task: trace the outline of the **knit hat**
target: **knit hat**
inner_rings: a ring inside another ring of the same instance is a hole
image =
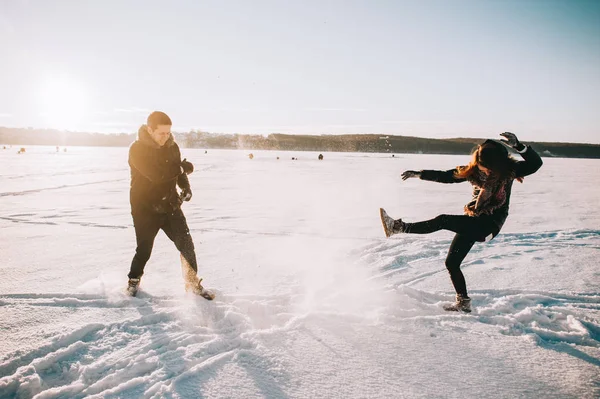
[[[488,139],[483,143],[479,146],[477,157],[477,163],[487,168],[494,170],[503,169],[506,163],[509,156],[508,151],[504,145],[496,141]]]

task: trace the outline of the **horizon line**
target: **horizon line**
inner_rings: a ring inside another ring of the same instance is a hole
[[[212,132],[192,128],[187,131],[180,131],[174,130],[173,133],[178,134],[188,134],[193,131],[203,133],[218,135],[268,136],[274,134],[278,134],[294,136],[380,136],[383,138],[386,136],[426,139],[433,140],[451,140],[462,139],[483,140],[489,137],[454,136],[452,137],[429,137],[399,134],[377,133],[376,132],[370,133],[290,133],[280,132],[258,133],[244,133],[238,132],[234,133]],[[74,130],[43,127],[18,127],[0,126],[0,129],[31,130],[37,130],[52,131],[62,133],[89,134],[116,135],[137,135],[137,131],[124,132],[126,131],[116,132],[84,131]],[[600,142],[596,143],[586,142],[554,141],[523,140],[524,142],[535,143],[577,144],[592,145],[600,146]],[[499,142],[500,139],[491,138]]]

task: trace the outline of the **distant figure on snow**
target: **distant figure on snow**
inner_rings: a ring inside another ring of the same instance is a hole
[[[18,152],[17,154],[21,154],[26,152],[26,148],[22,147],[21,147]]]
[[[193,171],[193,165],[186,160],[181,160],[180,150],[171,133],[172,122],[168,115],[162,112],[156,111],[147,116],[147,124],[140,127],[137,140],[129,147],[129,163],[131,171],[130,201],[137,244],[136,252],[132,261],[129,275],[128,291],[131,296],[136,295],[145,266],[150,257],[156,235],[162,229],[179,251],[185,283],[185,290],[213,300],[214,295],[203,288],[197,274],[197,265],[194,244],[184,215],[181,208],[183,201],[190,201],[192,194],[188,177]],[[178,194],[176,186],[181,187],[181,194]]]
[[[319,160],[323,160],[324,159],[323,154],[319,154],[318,159]]]
[[[465,206],[463,215],[440,215],[433,219],[409,224],[401,219],[393,220],[384,209],[380,209],[381,220],[387,237],[398,233],[419,234],[427,234],[442,230],[448,230],[456,233],[449,250],[445,263],[456,292],[456,303],[444,306],[444,310],[471,312],[471,300],[468,295],[464,276],[460,269],[461,264],[475,242],[484,242],[492,239],[499,233],[508,215],[509,203],[512,185],[515,179],[522,183],[524,177],[534,173],[542,166],[542,160],[532,148],[521,143],[513,133],[506,132],[501,134],[505,139],[501,141],[515,149],[523,157],[524,161],[518,161],[512,158],[503,144],[493,140],[487,140],[478,146],[473,153],[471,162],[467,165],[444,171],[431,170],[413,171],[409,170],[402,173],[402,179],[415,178],[442,183],[458,183],[467,181],[473,185],[473,195],[471,201]]]
[[[254,157],[254,156],[251,152],[248,156],[251,161]]]

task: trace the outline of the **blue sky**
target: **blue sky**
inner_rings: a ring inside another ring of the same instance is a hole
[[[0,126],[24,127],[28,126],[104,132],[134,132],[151,110],[160,109],[172,116],[175,130],[199,129],[212,132],[263,133],[377,133],[435,137],[490,137],[511,130],[525,140],[600,143],[600,1],[509,1],[282,1],[17,1],[0,1]]]

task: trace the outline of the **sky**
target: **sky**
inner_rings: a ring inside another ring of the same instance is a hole
[[[109,133],[135,131],[153,109],[169,113],[176,131],[200,130],[219,133],[267,134],[272,133],[312,134],[375,133],[433,137],[489,137],[510,130],[524,140],[600,143],[600,1],[565,0],[477,1],[264,1],[64,1],[0,0],[0,126],[50,128]]]

